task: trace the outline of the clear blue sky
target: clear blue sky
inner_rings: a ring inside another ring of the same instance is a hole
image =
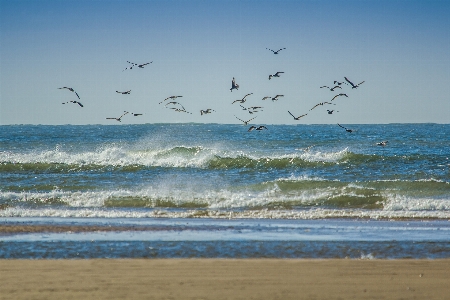
[[[105,117],[119,117],[124,110],[144,115],[139,117],[125,116],[121,124],[179,122],[222,123],[241,123],[234,116],[245,119],[258,115],[254,123],[262,124],[373,123],[414,123],[425,122],[450,123],[450,1],[318,1],[189,1],[185,0],[163,1],[12,1],[0,0],[0,125],[11,124],[120,124]],[[348,98],[341,97],[333,101],[338,105],[308,110],[317,103],[331,100],[336,93],[319,88],[324,85],[332,86],[334,80],[343,80],[345,76],[356,83],[366,82],[353,91],[348,85],[338,92],[348,93]],[[158,103],[170,95],[183,95],[178,100],[193,115],[173,111]],[[243,106],[264,106],[264,111],[251,115],[232,102],[248,93],[252,93]],[[72,87],[79,93],[84,108],[62,102],[79,99],[70,91],[57,89],[64,86]],[[143,69],[122,70],[129,66],[127,60],[138,63],[154,62]],[[285,94],[279,101],[261,101],[262,97]],[[288,109],[295,115],[310,114],[296,122],[288,113]],[[278,71],[286,72],[280,77],[268,81],[268,76]],[[232,76],[241,87],[230,93]],[[200,109],[212,108],[217,111],[201,117]],[[277,56],[267,49],[285,48]],[[328,107],[340,111],[331,115],[325,113]],[[131,90],[131,95],[120,95],[116,91]]]

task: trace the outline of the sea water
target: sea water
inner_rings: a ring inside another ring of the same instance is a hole
[[[152,223],[146,226],[169,226],[160,231],[59,234],[27,234],[0,236],[0,257],[31,257],[40,257],[39,253],[52,253],[50,249],[62,247],[68,250],[54,257],[97,257],[330,257],[330,253],[342,257],[450,257],[450,236],[447,230],[450,217],[450,124],[404,124],[352,125],[353,132],[347,132],[335,124],[323,125],[266,125],[267,130],[248,131],[249,126],[220,124],[145,124],[141,125],[92,125],[72,126],[16,125],[0,126],[0,224],[16,224],[24,221],[49,224],[74,222],[88,225],[92,222],[107,222],[107,226],[136,221]],[[174,230],[173,226],[181,222],[191,224],[188,229]],[[149,255],[148,248],[161,249],[167,246],[167,250]],[[282,227],[280,222],[290,230],[271,230]],[[385,147],[376,144],[382,141],[389,141]],[[114,253],[104,249],[125,249]],[[130,243],[125,248],[114,243]],[[354,230],[365,225],[362,231]]]

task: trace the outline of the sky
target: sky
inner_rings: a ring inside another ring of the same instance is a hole
[[[323,124],[450,123],[450,1],[397,1],[352,1],[326,0],[302,1],[274,0],[266,1],[162,0],[32,1],[0,0],[0,125],[19,124],[75,124],[215,123],[238,124],[257,116],[251,123],[266,124]],[[176,99],[189,113],[168,109],[173,104],[158,103],[173,95],[184,96]],[[320,86],[334,87],[333,81],[344,81],[345,76],[355,84],[365,81],[357,88],[343,84],[341,89],[330,91]],[[250,93],[242,107],[262,106],[262,111],[251,114],[234,101]],[[339,92],[348,95],[311,110],[317,103],[328,102]],[[143,114],[139,116],[125,115],[120,123],[107,117],[120,117],[124,111]],[[125,69],[131,66],[127,61],[139,64],[153,62],[142,68]],[[285,95],[277,101],[261,99],[278,94]],[[233,76],[240,88],[230,91]],[[73,92],[59,87],[71,87],[80,95],[79,100]],[[278,78],[267,79],[278,71],[285,72]],[[200,110],[213,109],[212,113],[201,115]],[[288,112],[296,116],[309,114],[296,121]],[[83,107],[73,103],[61,104],[68,101],[79,101]],[[115,92],[131,90],[129,96]],[[276,50],[286,48],[276,55],[268,49]],[[328,114],[326,109],[335,110],[334,114]]]

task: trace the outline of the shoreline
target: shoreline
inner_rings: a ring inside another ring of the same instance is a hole
[[[0,259],[0,299],[59,299],[63,298],[86,299],[375,299],[445,299],[450,293],[450,259],[411,259],[389,260],[381,259],[371,260],[337,259],[90,259],[32,260],[28,259],[10,260]]]

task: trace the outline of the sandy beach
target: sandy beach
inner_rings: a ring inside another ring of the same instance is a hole
[[[321,260],[273,259],[100,259],[90,260],[0,260],[0,299],[242,299],[446,299],[450,293],[450,260],[360,260],[338,259]]]

